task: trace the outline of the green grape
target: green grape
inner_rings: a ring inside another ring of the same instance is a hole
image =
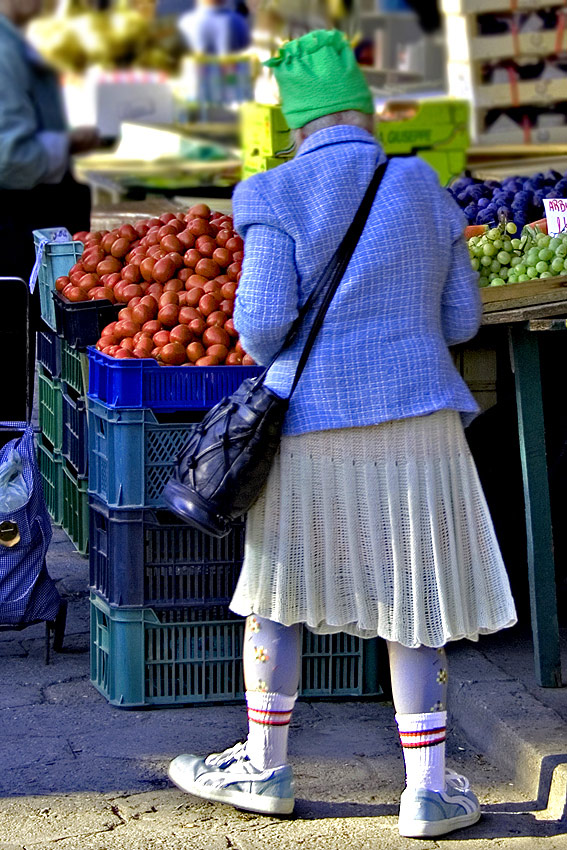
[[[498,238],[493,240],[492,244],[494,248],[498,251],[502,250],[503,246],[503,242],[502,239]]]
[[[567,243],[564,241],[556,250],[555,252],[557,257],[566,257],[567,255]]]
[[[501,278],[495,277],[492,281],[490,285],[491,286],[501,286],[505,285],[505,281]]]
[[[555,256],[551,263],[551,269],[555,272],[560,272],[564,267],[564,263],[563,258]]]
[[[473,270],[478,271],[480,267],[480,261],[476,258],[472,258],[471,261],[471,265],[473,269]],[[563,265],[561,260],[561,267]]]
[[[488,286],[490,282],[488,278],[484,276],[480,276],[478,282],[480,287],[484,287]]]
[[[559,237],[551,237],[548,246],[551,250],[556,251],[556,250],[562,243],[562,239]]]
[[[491,241],[495,240],[500,238],[501,233],[500,228],[496,227],[488,231],[484,234],[485,238]]]
[[[515,238],[511,240],[511,245],[513,250],[519,250],[521,246],[521,240],[517,238]]]
[[[540,233],[537,237],[537,241],[539,245],[540,248],[548,246],[551,238],[550,236],[546,234]]]
[[[485,267],[489,267],[492,263],[492,257],[487,255],[483,255],[480,259],[480,262],[481,266]]]
[[[477,236],[473,236],[469,238],[467,243],[469,247],[473,247],[478,243],[479,237]]]
[[[513,284],[518,282],[518,279],[516,275],[510,274],[509,274],[507,279],[507,283],[509,284]]]
[[[494,259],[491,264],[490,267],[491,272],[498,275],[500,273],[501,267],[501,263],[496,259]]]
[[[510,264],[514,267],[515,271],[518,275],[526,273],[527,266],[523,262],[523,257],[513,258],[513,260],[517,259],[519,261],[516,263],[513,262]]]
[[[544,279],[553,277],[552,273],[548,271],[544,271],[539,275],[540,279]]]
[[[507,280],[509,276],[509,270],[508,268],[504,266],[505,267],[501,267],[499,276],[503,279]]]
[[[506,240],[503,240],[502,250],[503,250],[509,253],[512,252],[513,248],[512,243],[509,239],[504,239]]]
[[[483,246],[483,252],[485,256],[492,256],[496,255],[497,251],[497,250],[491,242],[487,243]]]
[[[540,275],[545,272],[547,272],[549,268],[548,263],[541,260],[535,266],[537,274]]]
[[[508,234],[515,234],[517,231],[517,227],[515,223],[513,222],[508,222],[506,225],[505,229]]]
[[[518,277],[518,282],[522,282],[527,281],[534,278],[530,278],[527,274],[520,274]]]
[[[502,249],[497,255],[497,259],[501,265],[508,265],[512,258],[510,253]]]
[[[538,277],[538,272],[535,266],[529,266],[526,271],[526,273],[528,277],[528,279],[534,279]]]
[[[534,265],[539,259],[539,250],[536,248],[531,248],[525,256],[525,258],[527,265]]]
[[[539,260],[546,262],[550,261],[554,257],[554,252],[549,248],[544,248],[539,251]]]

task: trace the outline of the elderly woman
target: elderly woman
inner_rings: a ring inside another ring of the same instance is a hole
[[[344,632],[364,638],[380,636],[388,642],[394,703],[406,770],[406,787],[401,798],[399,828],[402,836],[436,836],[478,821],[480,807],[465,778],[445,769],[447,663],[444,648],[447,642],[494,632],[517,621],[507,576],[462,426],[478,412],[476,403],[453,364],[448,346],[474,337],[482,315],[477,279],[469,260],[462,215],[429,166],[416,157],[390,160],[360,241],[331,304],[288,410],[280,450],[264,491],[248,515],[244,565],[230,608],[246,618],[244,664],[249,724],[248,741],[206,759],[185,755],[171,762],[170,778],[191,794],[258,812],[283,813],[293,810],[293,775],[287,761],[287,733],[298,687],[301,624],[319,634]],[[279,56],[269,61],[279,85],[285,115],[299,145],[295,160],[241,183],[234,195],[235,225],[245,239],[245,258],[234,318],[246,350],[260,363],[269,362],[347,229],[384,152],[373,135],[373,101],[347,41],[339,32],[316,31],[284,46]],[[308,330],[308,321],[297,340],[271,367],[266,384],[283,397],[288,391]]]

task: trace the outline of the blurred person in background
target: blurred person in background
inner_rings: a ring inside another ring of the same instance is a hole
[[[33,230],[51,227],[65,227],[71,232],[90,229],[90,192],[88,187],[77,182],[71,173],[70,158],[72,154],[90,151],[99,144],[96,128],[86,127],[68,131],[59,82],[56,73],[40,56],[25,38],[24,28],[41,10],[41,0],[0,0],[0,258],[0,277],[13,276],[29,279],[35,260]],[[25,366],[29,371],[32,390],[35,367],[35,332],[41,323],[38,287],[30,297],[30,356],[26,367],[24,354],[13,367],[18,373],[3,374],[3,390],[0,396],[0,419],[23,418],[25,409]],[[14,363],[12,333],[19,333],[19,345],[24,353],[23,322],[19,328],[2,329],[0,347],[1,361]]]
[[[239,10],[235,10],[235,5],[227,0],[197,0],[197,6],[195,10],[181,16],[178,25],[187,46],[193,53],[221,56],[237,52],[245,49],[249,46],[251,38],[249,19],[244,13],[245,5],[239,2]]]

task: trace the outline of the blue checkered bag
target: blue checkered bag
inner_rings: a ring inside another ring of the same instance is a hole
[[[60,606],[60,596],[45,567],[45,558],[52,534],[51,524],[44,497],[41,478],[36,457],[33,428],[25,422],[0,423],[11,430],[23,432],[21,437],[12,440],[0,449],[0,465],[13,462],[14,448],[21,459],[21,474],[27,490],[27,497],[22,505],[14,510],[0,511],[0,626],[23,626],[34,622],[54,619]]]

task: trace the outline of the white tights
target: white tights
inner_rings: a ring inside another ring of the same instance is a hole
[[[252,763],[260,769],[267,769],[286,762],[288,729],[299,683],[301,655],[301,625],[286,626],[251,614],[246,621],[243,658],[249,723],[247,751]],[[410,648],[388,641],[388,648],[393,698],[405,759],[407,784],[434,788],[441,787],[444,781],[444,752],[447,680],[447,664],[444,650],[426,647]]]

